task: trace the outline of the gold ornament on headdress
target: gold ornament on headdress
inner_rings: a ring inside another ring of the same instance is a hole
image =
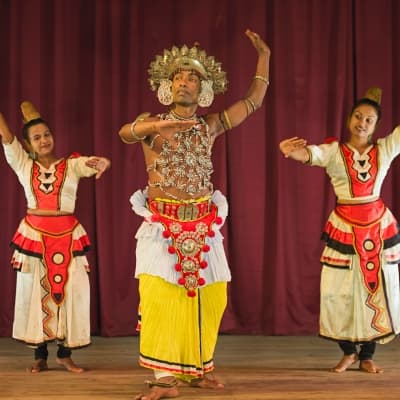
[[[364,96],[364,98],[374,101],[380,105],[381,103],[382,91],[380,88],[376,87],[373,87],[368,89]]]
[[[194,70],[198,72],[204,80],[212,81],[212,88],[215,94],[222,93],[226,90],[228,81],[227,82],[226,74],[221,68],[221,63],[217,62],[212,56],[207,56],[206,52],[196,45],[191,48],[184,45],[180,48],[173,46],[171,50],[165,49],[163,55],[157,55],[154,61],[152,61],[148,70],[150,76],[149,80],[152,91],[157,90],[162,80],[166,80],[171,78],[174,72],[180,69],[185,70]]]
[[[23,123],[25,124],[35,119],[41,118],[40,114],[32,103],[28,101],[25,101],[21,103],[21,109],[23,116]]]

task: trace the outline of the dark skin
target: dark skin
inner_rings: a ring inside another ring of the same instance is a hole
[[[147,116],[142,120],[138,120],[134,127],[134,135],[131,133],[131,122],[124,124],[119,131],[119,135],[124,143],[133,143],[141,141],[145,159],[146,166],[154,165],[159,156],[162,146],[165,141],[173,148],[177,146],[174,137],[175,133],[190,129],[198,122],[194,118],[198,108],[198,101],[201,88],[201,77],[195,71],[178,69],[172,76],[172,89],[173,103],[171,109],[173,113],[186,120],[161,120],[156,116]],[[266,43],[262,40],[258,34],[250,30],[246,30],[245,34],[256,51],[258,56],[255,75],[263,79],[252,79],[248,90],[244,97],[250,98],[256,110],[261,106],[269,84],[269,64],[271,51]],[[158,382],[172,385],[171,387],[153,385],[147,393],[136,396],[134,400],[156,400],[164,398],[173,398],[179,395],[177,386],[185,384],[194,387],[221,389],[225,386],[217,380],[211,372],[200,379],[192,380],[190,384],[179,381],[178,385],[174,376],[167,376],[159,379]],[[149,173],[149,183],[148,194],[149,198],[168,198],[184,200],[206,196],[211,194],[208,188],[198,192],[189,194],[174,187],[168,188],[168,192],[163,192],[161,188],[152,186],[159,181],[160,176],[152,169]],[[229,129],[238,126],[249,116],[248,104],[242,99],[233,104],[224,111],[231,125]],[[204,118],[212,144],[216,138],[228,129],[221,121],[220,112],[207,114]],[[204,130],[205,126],[196,126],[199,130]]]
[[[158,156],[163,140],[167,140],[174,147],[173,135],[178,131],[183,131],[191,128],[197,122],[193,120],[180,121],[170,120],[161,120],[155,116],[149,116],[135,125],[134,131],[137,138],[146,138],[147,143],[154,141],[154,148],[142,144],[146,165],[152,165]],[[201,87],[201,78],[191,70],[180,70],[173,76],[172,83],[173,106],[171,107],[175,114],[183,118],[190,118],[194,116],[198,107],[198,98]],[[257,52],[258,58],[255,75],[269,78],[269,71],[270,49],[257,33],[248,30],[244,32]],[[248,116],[248,110],[246,104],[242,99],[225,109],[233,128],[242,123]],[[261,105],[268,86],[263,80],[253,79],[245,97],[250,97],[258,109]],[[205,116],[212,142],[227,129],[221,123],[219,112],[209,114]],[[210,194],[208,190],[196,193],[189,194],[182,192],[175,188],[170,191],[172,198],[184,200],[195,197],[201,197]],[[119,134],[124,143],[134,143],[140,140],[132,137],[131,130],[131,123],[127,123],[121,127]],[[164,197],[169,196],[156,187],[149,187],[149,198]],[[148,174],[150,184],[160,180],[156,173],[153,171]]]

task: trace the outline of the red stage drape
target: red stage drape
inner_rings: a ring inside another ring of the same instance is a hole
[[[222,64],[228,75],[228,93],[218,97],[209,111],[221,110],[244,96],[254,74],[256,53],[244,33],[247,27],[257,31],[272,48],[270,84],[263,107],[239,127],[218,139],[214,149],[214,185],[226,194],[230,204],[230,215],[223,232],[233,278],[229,291],[229,304],[220,331],[228,333],[283,335],[315,334],[318,330],[320,257],[322,246],[319,237],[334,200],[328,179],[321,169],[307,167],[283,158],[278,149],[279,140],[295,135],[304,137],[311,143],[320,143],[330,136],[346,138],[345,123],[350,106],[370,85],[383,88],[383,118],[376,136],[387,135],[400,119],[400,26],[400,6],[398,0],[220,0],[189,1],[185,0],[0,0],[0,109],[19,138],[22,120],[18,105],[26,98],[35,104],[54,132],[58,155],[63,156],[73,151],[108,156],[112,161],[112,168],[99,181],[81,180],[76,214],[88,231],[93,243],[91,262],[92,332],[106,336],[135,334],[138,301],[137,282],[133,277],[135,265],[135,233],[141,221],[130,209],[129,198],[134,191],[147,185],[140,145],[124,145],[117,136],[118,128],[144,111],[159,112],[163,110],[147,82],[147,68],[155,55],[174,45],[199,43]],[[3,193],[0,202],[0,335],[9,337],[12,328],[15,276],[9,265],[11,253],[8,244],[26,208],[23,191],[4,159],[0,155],[0,180]],[[383,198],[400,219],[398,186],[399,164],[395,162],[385,184]]]

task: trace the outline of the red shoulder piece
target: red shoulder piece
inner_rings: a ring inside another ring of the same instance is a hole
[[[329,144],[336,141],[339,141],[339,139],[335,137],[327,137],[324,141],[325,144]]]
[[[73,152],[73,154],[72,152],[68,158],[77,158],[81,156],[82,155],[78,152]]]

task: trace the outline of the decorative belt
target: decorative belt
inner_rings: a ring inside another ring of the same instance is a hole
[[[221,224],[222,220],[217,214],[217,206],[208,198],[195,201],[183,202],[156,199],[149,202],[149,208],[153,213],[152,220],[156,221],[162,224],[164,228],[163,235],[164,239],[169,241],[168,252],[176,255],[177,259],[174,268],[181,275],[177,283],[186,288],[188,297],[195,297],[199,286],[203,286],[206,282],[200,275],[200,270],[207,268],[208,264],[203,257],[203,253],[207,253],[211,248],[206,242],[206,236],[213,237],[215,233],[212,228],[214,223]]]
[[[202,198],[194,201],[182,202],[171,200],[159,199],[149,200],[149,206],[150,210],[159,214],[166,217],[175,219],[181,221],[191,221],[196,220],[210,213],[211,207],[211,198]]]

